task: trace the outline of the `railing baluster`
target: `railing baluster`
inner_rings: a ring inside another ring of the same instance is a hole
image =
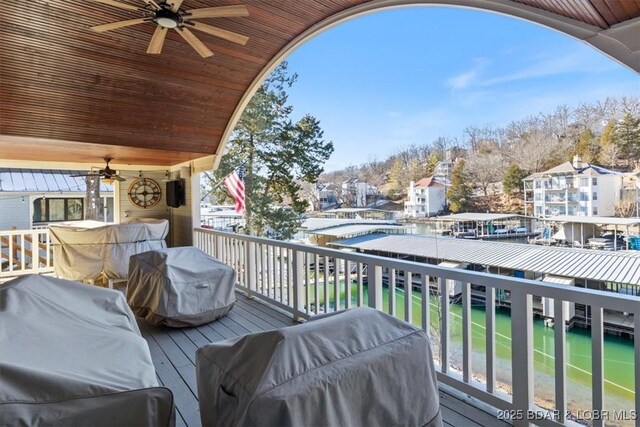
[[[364,265],[362,262],[358,262],[357,265],[357,306],[359,307],[364,305],[363,298],[363,273]]]
[[[440,295],[441,315],[440,325],[441,363],[441,372],[446,374],[449,370],[449,315],[449,299],[447,282],[444,278],[440,277],[438,279]]]
[[[486,334],[486,391],[489,393],[495,393],[495,388],[496,373],[495,370],[495,288],[491,286],[485,286],[485,296]]]
[[[272,296],[273,282],[273,258],[275,249],[272,245],[267,245],[266,250],[267,248],[267,295],[275,299],[275,290]]]
[[[314,295],[315,303],[314,310],[315,314],[319,313],[320,298],[319,285],[319,254],[314,254]]]
[[[566,311],[564,302],[558,299],[554,299],[554,346],[555,368],[555,399],[556,405],[557,421],[561,423],[565,423],[565,415],[567,407],[566,378],[566,345],[565,318]]]
[[[25,237],[23,233],[20,237],[21,245],[21,258],[20,256],[21,262],[21,269],[22,271],[26,270],[26,258],[27,252],[26,254]],[[33,263],[33,258],[32,260],[32,265]]]
[[[304,252],[304,256],[305,270],[306,271],[305,278],[305,305],[306,311],[305,309],[306,314],[311,314],[311,310],[310,306],[311,302],[310,289],[311,280],[310,255],[308,252]]]
[[[533,406],[533,341],[533,322],[532,295],[528,294],[524,290],[512,289],[511,293],[512,355],[512,378],[513,400],[513,409],[525,415]],[[530,424],[525,416],[513,420],[514,426],[526,426]]]
[[[635,409],[637,417],[635,423],[636,427],[640,427],[640,310],[636,310],[634,313],[634,345],[635,387]]]
[[[412,323],[412,283],[413,277],[412,272],[405,271],[405,286],[404,284],[405,292],[405,321]]]
[[[345,300],[345,309],[351,308],[351,261],[345,259],[345,269],[344,280]]]
[[[422,287],[421,292],[422,298],[421,302],[422,312],[422,328],[427,334],[427,336],[430,336],[430,332],[429,328],[430,322],[430,301],[429,276],[423,273],[422,276]]]
[[[334,284],[334,311],[340,310],[340,294],[339,279],[339,275],[341,264],[341,260],[337,258],[334,258],[333,278]]]
[[[280,302],[284,302],[284,280],[285,262],[285,258],[283,254],[283,248],[279,246],[278,250],[279,256],[279,286],[280,298]],[[288,253],[284,249],[284,254]],[[289,259],[287,256],[287,263]]]
[[[389,299],[388,297],[389,303],[389,314],[396,316],[396,269],[392,268],[390,271],[389,282]]]
[[[256,269],[257,263],[255,251],[255,242],[246,242],[245,247],[246,252],[245,259],[246,282],[245,285],[249,292],[248,296],[251,298],[252,297],[251,292],[256,290]]]
[[[293,280],[295,272],[294,271],[295,265],[294,267],[293,253],[294,251],[290,249],[286,249],[287,253],[287,269],[286,273],[287,291],[287,301],[290,305],[294,299],[293,290]],[[302,263],[300,270],[301,278],[303,277],[304,267]],[[301,289],[299,295],[300,301],[303,300],[304,295]],[[300,256],[302,262],[304,256],[302,253]],[[299,285],[302,286],[302,278]]]
[[[329,289],[329,257],[325,256],[323,258],[323,284],[324,306],[324,313],[328,313],[329,311],[330,300]]]
[[[304,294],[302,289],[303,283],[303,273],[304,269],[303,258],[303,253],[299,251],[293,251],[292,258],[293,268],[293,272],[289,271],[288,276],[293,278],[293,299],[292,303],[294,318],[297,321],[301,319],[300,312],[300,308],[304,305],[303,298]]]
[[[472,332],[471,328],[472,324],[471,319],[471,283],[462,282],[462,324],[463,346],[463,381],[469,383],[472,377]]]
[[[591,306],[591,331],[592,353],[592,408],[595,413],[601,413],[604,408],[604,380],[603,327],[603,308],[598,306]],[[604,425],[602,417],[597,417],[593,419],[593,426],[595,427]]]

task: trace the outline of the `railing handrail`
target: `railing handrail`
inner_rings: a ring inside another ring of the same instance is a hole
[[[375,255],[365,254],[281,241],[209,229],[195,228],[195,231],[263,244],[299,251],[317,254],[322,256],[335,257],[354,262],[373,263],[392,269],[410,271],[415,274],[424,274],[464,282],[471,282],[475,285],[486,286],[508,290],[521,290],[537,296],[558,299],[589,305],[595,305],[610,309],[633,313],[640,312],[640,298],[628,295],[590,289],[574,287],[535,280],[467,270],[432,265],[406,260],[399,260]]]

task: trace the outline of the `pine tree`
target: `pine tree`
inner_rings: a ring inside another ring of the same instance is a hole
[[[283,61],[257,91],[249,103],[238,122],[213,180],[218,182],[242,162],[245,166],[246,218],[246,229],[249,234],[266,235],[276,238],[289,239],[293,236],[301,223],[301,215],[307,207],[307,201],[301,197],[301,182],[316,182],[323,169],[323,165],[333,152],[333,143],[324,141],[320,123],[314,116],[306,115],[294,123],[290,117],[294,109],[288,103],[287,89],[297,80],[297,74],[288,74],[288,64]],[[219,199],[227,197],[221,187],[218,192]]]
[[[431,153],[427,159],[425,171],[426,176],[431,176],[433,175],[438,164],[440,160],[436,152],[435,151]]]
[[[520,168],[517,164],[513,163],[508,168],[504,177],[503,182],[503,190],[505,194],[511,195],[515,193],[520,193],[523,188],[523,180],[527,175],[525,171]]]
[[[631,114],[627,113],[623,119],[615,125],[614,140],[618,147],[623,158],[628,162],[636,161],[640,156],[640,117],[633,117]]]
[[[593,133],[590,129],[587,129],[582,132],[578,141],[575,147],[574,154],[581,156],[582,160],[588,163],[597,163],[598,146],[595,142],[595,137]]]
[[[448,191],[449,208],[451,212],[455,213],[467,211],[471,205],[470,196],[471,198],[471,189],[467,182],[467,178],[464,169],[465,162],[462,158],[455,163],[452,173],[451,185]]]

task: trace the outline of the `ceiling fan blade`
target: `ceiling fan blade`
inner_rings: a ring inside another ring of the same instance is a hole
[[[168,29],[158,25],[150,41],[147,51],[148,54],[160,54],[165,40]]]
[[[240,17],[250,15],[245,5],[237,5],[235,6],[229,6],[213,7],[188,10],[187,9],[188,19],[204,18],[223,17]]]
[[[233,32],[209,25],[197,22],[192,22],[194,29],[198,30],[217,37],[239,44],[244,45],[246,44],[249,38],[246,36]]]
[[[104,4],[123,9],[128,10],[136,11],[139,10],[139,6],[132,5],[114,0],[93,0],[93,1]]]
[[[68,175],[70,177],[86,177],[99,176],[99,174],[95,173],[76,173]]]
[[[112,179],[119,182],[123,182],[127,180],[126,179],[122,177],[121,177],[118,175],[114,175],[110,177]]]
[[[173,12],[177,12],[183,2],[183,0],[168,0],[167,2],[170,6],[171,4],[171,9]]]
[[[147,5],[151,5],[155,10],[159,10],[162,8],[153,0],[143,0]]]
[[[147,18],[139,18],[135,19],[128,20],[115,22],[91,27],[92,30],[100,33],[129,26],[140,24],[146,22]]]
[[[204,58],[214,55],[197,37],[186,28],[182,27],[184,28],[179,29],[175,28],[178,32],[196,51]]]

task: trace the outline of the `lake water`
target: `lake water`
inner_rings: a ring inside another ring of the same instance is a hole
[[[605,334],[604,348],[605,366],[605,410],[630,412],[634,407],[634,352],[633,341]],[[567,400],[569,409],[574,411],[591,409],[591,342],[589,331],[575,328],[566,333],[567,385]],[[546,327],[540,319],[535,319],[533,331],[534,335],[534,384],[537,404],[550,409],[554,408],[554,329]],[[496,379],[503,390],[508,392],[511,382],[511,321],[509,310],[498,309],[495,319],[496,371]],[[485,312],[483,307],[472,307],[472,362],[474,377],[482,382],[486,372],[485,359]],[[462,367],[462,306],[455,304],[450,307],[450,332],[451,364]],[[432,344],[436,358],[439,350],[439,298],[431,296],[431,326]],[[412,323],[421,326],[421,295],[414,293],[412,297]],[[404,291],[396,288],[396,316],[404,319]],[[384,310],[388,312],[389,305],[388,288],[383,287],[383,300]],[[350,294],[353,305],[356,303],[357,283],[351,285]],[[610,425],[633,425],[633,421],[625,421]],[[333,300],[333,285],[330,284],[330,300]],[[345,298],[344,290],[340,293],[342,302]],[[323,290],[319,288],[322,306]],[[365,305],[367,298],[367,289],[364,293]],[[344,281],[339,286],[344,289]]]

